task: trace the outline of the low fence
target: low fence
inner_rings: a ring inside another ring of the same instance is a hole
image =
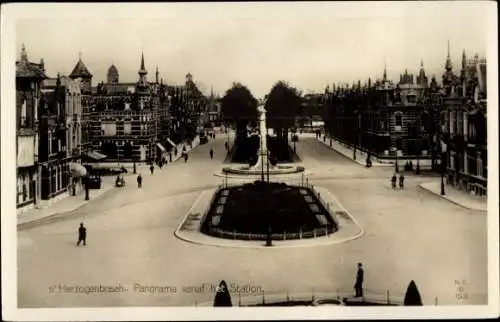
[[[326,201],[316,189],[309,182],[308,178],[303,176],[300,181],[286,182],[289,186],[294,186],[309,189],[334,222],[333,226],[329,225],[327,226],[304,231],[300,229],[294,232],[274,233],[271,234],[271,239],[276,241],[281,240],[293,240],[310,238],[327,237],[339,230],[339,221],[336,214],[333,210],[333,205]],[[263,241],[267,240],[268,236],[267,234],[257,233],[244,233],[233,231],[229,231],[217,228],[211,228],[209,223],[209,234],[220,238],[231,239],[246,240],[250,241],[254,240]],[[226,179],[222,184],[218,185],[210,201],[210,206],[214,203],[218,194],[222,190],[240,186],[246,183],[228,183]],[[209,207],[202,216],[201,220],[202,224],[205,221],[210,209]]]
[[[259,287],[253,287],[240,292],[234,290],[230,290],[232,305],[238,307],[282,306],[317,306],[326,304],[331,305],[356,306],[403,306],[406,290],[392,290],[388,289],[374,290],[364,288],[362,297],[354,297],[354,290],[349,290],[342,288],[325,289],[324,287],[316,288],[313,287],[306,291],[301,291],[289,289],[269,291],[263,290]],[[438,296],[422,299],[422,304],[427,306],[432,305],[436,306],[440,304]],[[195,298],[192,303],[196,306],[213,306],[213,301],[202,301]]]

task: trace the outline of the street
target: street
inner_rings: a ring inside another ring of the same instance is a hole
[[[457,304],[487,304],[487,265],[486,214],[467,210],[422,190],[417,184],[440,179],[433,177],[406,176],[405,190],[391,191],[389,181],[394,169],[390,167],[364,168],[332,150],[312,137],[301,137],[297,144],[297,152],[310,173],[309,182],[327,189],[349,210],[366,232],[361,238],[347,243],[309,248],[263,249],[240,249],[194,245],[175,238],[174,232],[202,191],[222,183],[223,178],[213,175],[223,167],[225,134],[218,134],[216,139],[191,151],[187,163],[181,160],[153,172],[142,170],[143,188],[138,190],[134,177],[129,178],[126,187],[113,189],[101,197],[81,207],[68,219],[18,231],[18,304],[20,308],[63,307],[159,306],[189,306],[213,300],[214,292],[208,285],[217,284],[222,279],[249,294],[263,291],[267,294],[285,293],[328,292],[352,295],[357,263],[362,262],[365,268],[365,293],[384,297],[389,289],[391,297],[402,299],[410,281],[415,280],[425,305],[452,305]],[[87,246],[76,247],[77,230],[81,221],[87,228]],[[458,300],[456,280],[465,281],[466,299]],[[122,286],[111,292],[100,292],[90,286]],[[211,148],[215,153],[212,161],[208,155]]]

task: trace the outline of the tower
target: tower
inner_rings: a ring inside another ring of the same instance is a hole
[[[423,86],[427,87],[428,85],[428,78],[425,73],[423,60],[421,60],[420,69],[419,76],[418,74],[417,80],[417,84]]]
[[[139,71],[138,70],[139,78],[138,85],[141,87],[146,87],[147,85],[147,80],[146,76],[148,73],[145,67],[144,59],[144,55],[142,52],[141,59],[141,65]]]
[[[115,65],[113,64],[109,67],[107,75],[107,82],[111,84],[114,84],[119,83],[119,73]]]
[[[82,93],[90,93],[91,91],[92,74],[91,74],[86,66],[83,62],[81,58],[81,53],[79,53],[79,59],[73,70],[69,76],[72,80],[80,79],[81,81],[81,89]]]

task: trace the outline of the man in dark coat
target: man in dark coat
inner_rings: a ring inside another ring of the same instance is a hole
[[[150,171],[152,175],[154,172],[154,166],[152,163],[150,166]]]
[[[138,188],[142,188],[142,177],[140,173],[137,178]]]
[[[210,149],[209,154],[211,159],[213,159],[214,152],[213,149]]]
[[[80,223],[80,226],[78,230],[78,239],[77,246],[79,246],[82,241],[83,243],[83,245],[86,246],[86,229],[83,224],[84,223]]]
[[[358,297],[362,297],[363,295],[363,290],[362,286],[364,277],[364,272],[363,268],[362,263],[358,263],[358,268],[356,277],[356,281],[354,286],[356,295],[354,296]]]

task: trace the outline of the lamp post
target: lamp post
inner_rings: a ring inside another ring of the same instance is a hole
[[[445,194],[445,186],[444,179],[446,170],[447,154],[447,144],[442,141],[442,138],[441,141],[441,173],[441,190],[440,194],[444,196]]]

